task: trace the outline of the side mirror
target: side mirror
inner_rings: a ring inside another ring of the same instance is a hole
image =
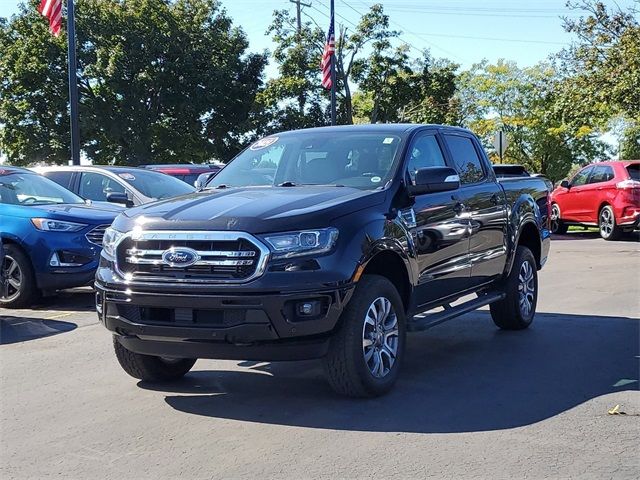
[[[571,186],[568,180],[562,180],[560,184],[561,187],[568,189],[570,189]]]
[[[123,204],[127,207],[132,207],[133,203],[128,197],[126,193],[118,192],[109,192],[106,197],[107,201],[111,203]]]
[[[199,191],[205,188],[208,181],[219,172],[217,171],[213,171],[215,172],[209,172],[203,173],[199,175],[194,183],[194,187],[195,187],[197,191]]]
[[[416,173],[415,185],[410,185],[408,189],[411,195],[416,195],[456,190],[460,187],[460,178],[458,173],[455,169],[448,167],[427,167],[419,169]]]

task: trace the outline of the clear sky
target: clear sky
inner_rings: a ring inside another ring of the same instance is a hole
[[[394,29],[402,31],[401,40],[412,46],[414,55],[418,56],[421,49],[429,48],[433,56],[449,58],[467,68],[485,57],[493,62],[500,58],[514,60],[521,66],[529,66],[545,59],[548,55],[558,51],[572,40],[572,36],[563,31],[561,16],[578,17],[580,13],[565,7],[565,0],[379,0],[335,0],[336,22],[352,29],[361,14],[375,3],[382,3]],[[255,51],[272,48],[271,40],[265,34],[274,9],[288,8],[294,13],[295,5],[288,0],[222,0],[222,4],[237,25],[242,27],[250,39],[250,48]],[[312,7],[303,7],[304,17],[311,16],[320,26],[328,25],[329,0],[301,0]],[[0,16],[9,16],[17,12],[20,0],[0,0]],[[605,0],[606,4],[623,8],[631,4],[632,0]],[[267,72],[270,77],[275,72],[272,65]]]

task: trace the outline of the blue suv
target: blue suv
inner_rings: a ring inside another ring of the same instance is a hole
[[[92,284],[99,259],[104,232],[121,210],[119,206],[104,204],[99,206],[89,204],[84,200],[51,180],[25,169],[0,165],[0,243],[4,255],[0,255],[0,306],[15,308],[28,306],[43,292]]]

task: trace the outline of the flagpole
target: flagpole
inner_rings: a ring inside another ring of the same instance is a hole
[[[68,0],[67,9],[67,24],[68,46],[68,71],[69,87],[70,109],[71,157],[72,165],[80,165],[80,152],[78,110],[78,96],[77,73],[76,48],[75,21],[75,13],[74,0]]]
[[[331,112],[331,125],[336,125],[336,64],[335,60],[336,56],[336,52],[330,57],[331,63],[331,88],[330,92]],[[335,35],[334,8],[334,0],[331,0],[330,4],[331,22],[331,28]]]

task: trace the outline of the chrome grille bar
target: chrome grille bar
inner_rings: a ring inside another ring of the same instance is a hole
[[[252,260],[200,260],[192,264],[196,266],[200,265],[215,266],[244,266],[251,265],[255,262]],[[128,263],[141,265],[159,265],[163,264],[162,259],[150,259],[135,257],[126,257],[126,260]]]
[[[254,257],[257,253],[254,251],[225,251],[221,250],[213,251],[206,251],[196,250],[196,253],[201,257]],[[151,250],[132,248],[134,249],[127,249],[126,254],[137,257],[154,256],[161,257],[165,250]]]

